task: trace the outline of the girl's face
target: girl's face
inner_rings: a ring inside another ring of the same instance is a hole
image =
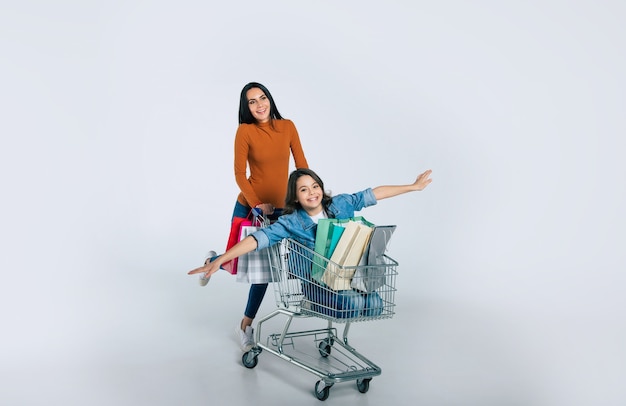
[[[315,215],[320,213],[323,208],[322,203],[323,191],[320,185],[309,175],[303,175],[298,178],[296,182],[296,191],[297,201],[309,215]]]
[[[270,102],[268,98],[262,90],[258,88],[251,88],[246,93],[246,97],[248,101],[248,106],[252,115],[258,123],[263,123],[270,121]]]

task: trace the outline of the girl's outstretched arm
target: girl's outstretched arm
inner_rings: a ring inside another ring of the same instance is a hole
[[[222,255],[214,260],[216,261],[208,262],[203,266],[195,269],[188,272],[189,275],[200,273],[204,273],[205,277],[209,277],[214,273],[218,271],[223,263],[255,250],[258,244],[255,238],[251,236],[247,236]]]
[[[381,200],[387,198],[396,196],[405,193],[415,191],[419,191],[423,190],[426,186],[432,182],[432,179],[430,179],[430,175],[432,172],[432,170],[427,170],[418,176],[415,182],[411,184],[405,185],[386,185],[380,186],[373,188],[373,192],[377,200]]]

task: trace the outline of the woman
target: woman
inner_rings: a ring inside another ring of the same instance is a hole
[[[432,171],[428,170],[419,175],[413,184],[386,186],[380,186],[352,194],[342,194],[332,197],[325,193],[323,183],[319,176],[309,169],[297,169],[291,173],[287,187],[287,194],[285,204],[285,213],[275,223],[252,234],[238,243],[222,255],[213,259],[202,267],[192,270],[188,274],[201,274],[207,277],[218,271],[223,263],[231,260],[254,250],[259,250],[275,244],[285,238],[291,238],[314,250],[316,226],[317,222],[320,218],[335,218],[342,219],[354,217],[354,213],[366,207],[374,205],[380,200],[392,197],[409,192],[422,190],[431,182],[430,175]],[[361,306],[361,309],[367,309],[367,297],[362,304],[355,304],[356,298],[347,297],[347,307]],[[248,349],[255,345],[253,341]]]
[[[285,196],[291,156],[293,156],[296,168],[309,168],[303,151],[297,130],[292,121],[283,118],[279,112],[272,96],[268,89],[260,83],[252,82],[245,85],[240,93],[239,116],[239,126],[236,133],[234,147],[234,164],[235,178],[240,190],[233,212],[233,217],[247,217],[253,207],[259,209],[273,221],[282,213]],[[243,350],[247,351],[254,343],[252,325],[268,286],[268,280],[255,278],[255,275],[247,275],[251,283],[248,299],[243,318],[235,329]],[[204,286],[208,283],[210,275],[200,275],[200,285]],[[207,260],[212,260],[216,255],[214,251],[210,251]]]

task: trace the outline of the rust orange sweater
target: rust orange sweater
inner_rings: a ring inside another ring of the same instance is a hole
[[[240,124],[236,132],[234,148],[234,169],[236,181],[241,191],[238,197],[238,201],[246,206],[253,207],[261,203],[270,203],[277,208],[283,209],[290,166],[290,157],[293,153],[296,168],[309,168],[304,154],[296,127],[291,120],[283,119],[281,120],[271,120],[273,127],[270,123],[250,124]],[[249,177],[247,170],[249,166]]]

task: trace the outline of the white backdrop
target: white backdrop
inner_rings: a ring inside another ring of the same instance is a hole
[[[626,132],[625,5],[620,1],[430,2],[418,1],[212,2],[192,1],[51,1],[3,2],[0,6],[1,97],[2,256],[0,372],[5,382],[0,397],[17,404],[38,385],[50,387],[61,400],[77,381],[84,387],[104,385],[89,367],[107,358],[141,352],[165,321],[192,313],[186,294],[197,286],[184,273],[200,264],[207,249],[222,250],[237,189],[232,172],[232,152],[240,88],[251,80],[268,86],[283,116],[296,122],[309,163],[335,195],[387,183],[409,183],[424,169],[433,169],[433,182],[425,191],[387,200],[361,213],[372,222],[399,225],[389,253],[400,262],[398,306],[416,337],[432,334],[414,353],[430,358],[433,370],[406,370],[429,378],[428,386],[464,393],[466,400],[411,393],[426,404],[489,404],[486,395],[505,380],[520,405],[624,404],[626,371],[624,300],[625,239],[623,137]],[[160,278],[185,284],[183,289],[153,293],[151,282]],[[224,288],[238,297],[220,306],[243,307],[243,287],[228,282]],[[184,343],[190,336],[181,332],[174,338]]]

